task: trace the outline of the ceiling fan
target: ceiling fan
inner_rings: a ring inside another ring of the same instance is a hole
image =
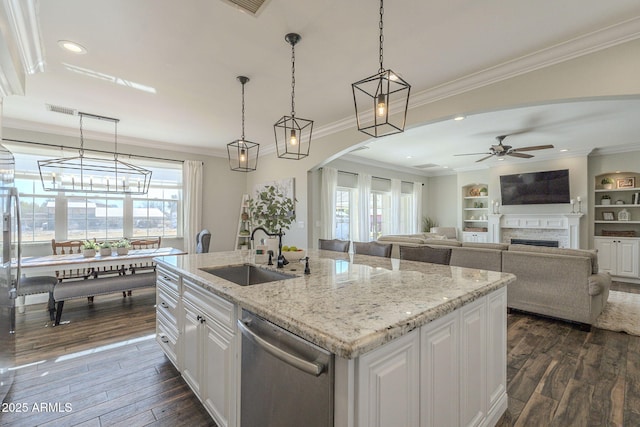
[[[496,137],[498,144],[490,146],[489,152],[457,154],[454,156],[456,156],[487,154],[489,155],[476,161],[477,162],[483,161],[493,156],[502,157],[506,155],[521,158],[530,158],[535,156],[521,152],[526,151],[530,151],[554,148],[554,145],[544,145],[515,148],[509,145],[504,145],[503,141],[508,135],[501,135]]]

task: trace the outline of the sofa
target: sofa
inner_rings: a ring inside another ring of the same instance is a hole
[[[423,233],[396,235],[384,235],[377,239],[377,242],[384,244],[392,244],[391,258],[399,258],[399,245],[408,246],[439,245],[456,246],[460,246],[461,243],[457,240],[453,238],[449,238],[445,235],[431,232],[423,232]]]
[[[512,273],[516,276],[516,280],[508,285],[507,296],[507,304],[509,308],[556,318],[588,325],[592,325],[605,306],[608,298],[611,279],[609,273],[598,271],[597,254],[595,250],[556,248],[511,244],[459,242],[446,239],[440,239],[429,243],[415,244],[412,246],[426,246],[445,245],[451,248],[450,265],[464,267]]]

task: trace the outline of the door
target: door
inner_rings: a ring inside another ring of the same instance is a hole
[[[183,352],[182,363],[182,375],[195,393],[196,395],[201,396],[200,383],[200,355],[202,348],[200,341],[200,326],[202,317],[197,312],[196,308],[192,306],[187,302],[183,300],[184,320],[183,326],[184,328],[184,333],[182,337],[183,344],[182,345]]]
[[[637,240],[628,240],[618,240],[617,247],[617,275],[620,276],[637,278],[639,273],[639,269],[638,267],[639,261],[638,257],[639,255],[638,251],[639,245]]]
[[[17,201],[17,193],[14,187],[14,170],[15,162],[12,154],[0,144],[0,199],[2,219],[2,227],[0,251],[0,341],[0,390],[0,400],[4,401],[7,394],[10,390],[13,383],[13,368],[16,362],[15,345],[15,304],[17,281],[19,274],[19,269],[12,269],[11,262],[12,256],[18,258],[19,265],[20,244],[19,237],[19,226],[16,226],[16,221],[19,221],[19,205]],[[12,247],[13,242],[18,243]],[[11,251],[17,249],[16,253]]]
[[[220,427],[228,427],[231,411],[231,395],[236,390],[230,385],[237,379],[233,375],[234,371],[231,366],[233,362],[234,351],[233,340],[234,335],[219,325],[211,318],[206,318],[204,332],[206,336],[204,348],[204,377],[202,381],[204,387],[203,400],[209,411],[215,414],[214,419]]]
[[[616,266],[615,243],[613,239],[607,238],[594,238],[594,246],[598,253],[598,262],[600,271],[608,272],[615,275]]]

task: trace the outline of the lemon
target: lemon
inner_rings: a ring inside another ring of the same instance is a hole
[[[289,248],[289,246],[282,246],[282,251],[287,251],[291,250]]]
[[[298,250],[296,246],[290,246],[289,249],[289,251],[296,251]]]

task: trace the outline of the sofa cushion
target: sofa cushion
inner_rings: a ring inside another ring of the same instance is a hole
[[[589,295],[593,296],[598,295],[607,291],[611,284],[611,278],[609,273],[598,273],[590,276],[588,281],[589,291]]]
[[[459,241],[451,239],[426,239],[425,238],[424,243],[433,246],[454,246],[458,247],[462,245]]]
[[[409,235],[389,235],[385,236],[382,236],[377,239],[378,242],[387,242],[404,243],[423,244],[425,241],[425,239],[421,237],[412,237]]]
[[[502,250],[484,248],[470,247],[464,245],[461,247],[452,247],[450,265],[455,266],[480,269],[485,270],[498,271],[502,270]]]
[[[546,247],[542,246],[527,245],[511,244],[507,250],[511,251],[528,252],[543,253],[564,255],[590,257],[592,274],[597,274],[599,270],[597,256],[597,250],[589,250],[565,248]]]

